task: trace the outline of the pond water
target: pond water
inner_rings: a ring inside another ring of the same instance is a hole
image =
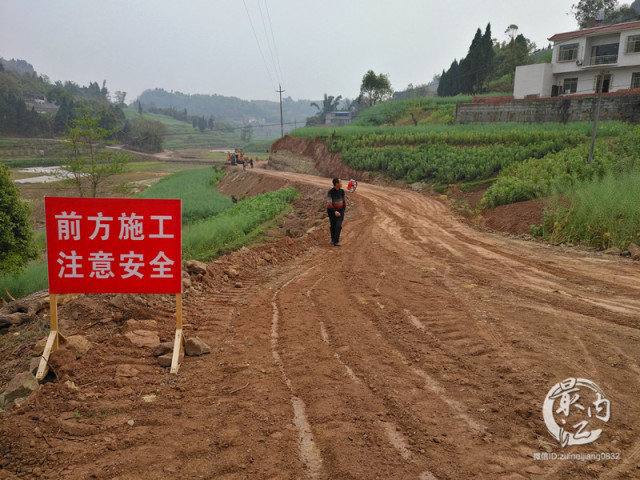
[[[22,173],[39,174],[43,174],[14,180],[14,183],[24,184],[33,183],[49,183],[59,181],[70,176],[69,172],[57,166],[50,167],[32,167],[17,170]]]

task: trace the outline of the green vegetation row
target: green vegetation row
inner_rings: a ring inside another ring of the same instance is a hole
[[[589,146],[583,145],[538,159],[531,159],[504,169],[485,194],[481,202],[481,207],[488,208],[536,198],[548,198],[541,225],[532,227],[532,233],[554,243],[579,243],[598,248],[616,247],[625,250],[631,242],[640,243],[640,141],[640,126],[630,127],[617,139],[612,149],[610,141],[600,140],[596,143],[593,161],[587,164]]]
[[[544,142],[553,142],[559,149],[577,145],[584,140],[584,133],[574,130],[530,130],[512,130],[443,132],[437,131],[409,132],[394,132],[357,136],[338,136],[327,138],[328,148],[335,153],[354,148],[371,147],[382,147],[391,145],[410,146],[423,146],[427,144],[443,144],[455,146],[521,145],[527,145]]]
[[[359,138],[386,136],[392,145],[405,144],[412,144],[412,142],[402,142],[398,139],[404,136],[418,138],[436,136],[442,136],[444,142],[454,145],[474,145],[490,143],[502,143],[499,139],[511,139],[512,143],[519,139],[520,143],[530,143],[537,140],[540,135],[553,134],[560,136],[564,135],[570,137],[576,133],[586,137],[590,137],[593,124],[589,122],[574,122],[566,124],[549,123],[536,125],[512,123],[474,125],[476,124],[446,125],[392,126],[374,126],[362,127],[353,125],[335,128],[323,127],[307,127],[294,130],[289,135],[300,138],[329,137],[331,142],[348,137],[351,142],[357,143]],[[615,137],[620,135],[628,129],[627,125],[621,122],[611,121],[599,122],[597,133],[598,137]],[[385,144],[376,138],[375,145]]]
[[[294,189],[282,190],[246,198],[235,204],[230,198],[216,191],[214,187],[225,174],[224,170],[207,168],[179,172],[167,177],[138,195],[138,198],[176,198],[182,200],[183,246],[183,255],[185,260],[193,258],[203,261],[207,261],[216,256],[224,249],[231,250],[243,244],[248,238],[259,234],[258,227],[281,213],[297,195]]]
[[[415,148],[409,148],[397,146],[389,146],[378,148],[349,148],[341,153],[342,162],[355,169],[384,173],[395,179],[406,179],[407,182],[432,181],[443,184],[487,178],[515,162],[520,162],[532,157],[539,158],[551,152],[557,151],[564,147],[564,142],[544,141],[523,146],[519,145],[498,145],[490,147],[460,148],[442,144],[423,144]]]
[[[290,188],[262,194],[245,199],[219,215],[183,228],[183,252],[185,260],[191,258],[203,261],[207,261],[218,255],[220,251],[235,248],[243,244],[251,237],[262,232],[257,228],[283,212],[298,195],[295,189]]]
[[[244,199],[234,205],[230,198],[217,192],[214,187],[225,174],[224,170],[207,168],[179,172],[167,177],[138,195],[138,198],[178,198],[182,200],[183,228],[183,255],[185,260],[192,259],[207,261],[216,256],[224,249],[231,250],[241,245],[249,238],[259,233],[256,229],[282,212],[297,195],[294,189],[290,189],[267,193]]]

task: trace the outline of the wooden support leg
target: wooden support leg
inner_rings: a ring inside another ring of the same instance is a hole
[[[173,374],[177,374],[180,367],[180,359],[183,355],[183,348],[184,342],[182,329],[177,329],[175,338],[174,343],[172,361],[170,373]]]
[[[57,294],[50,294],[50,332],[36,375],[36,379],[41,382],[45,377],[48,371],[48,362],[51,352],[58,349],[60,341],[59,338],[57,311]]]
[[[170,372],[172,374],[177,374],[180,366],[180,360],[184,353],[184,340],[182,328],[182,294],[176,294],[176,333],[173,350],[172,361]]]
[[[42,381],[47,374],[49,368],[48,363],[49,358],[52,351],[56,350],[59,343],[58,338],[58,331],[50,331],[48,339],[46,344],[45,349],[41,358],[38,370],[36,376],[37,381]]]

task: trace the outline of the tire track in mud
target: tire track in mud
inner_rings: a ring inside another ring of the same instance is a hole
[[[293,277],[275,292],[272,298],[272,306],[273,312],[271,334],[271,350],[274,361],[280,372],[283,381],[289,390],[294,414],[294,423],[298,433],[299,443],[299,455],[308,477],[312,479],[319,479],[323,471],[322,457],[315,443],[311,427],[306,414],[306,406],[304,402],[297,393],[293,385],[286,372],[284,364],[278,351],[279,347],[278,342],[279,338],[279,334],[278,330],[280,313],[277,304],[277,298],[280,290],[284,288],[299,277]],[[303,276],[309,273],[308,271],[300,275]]]
[[[390,445],[394,448],[405,461],[412,462],[413,454],[408,445],[408,442],[401,430],[392,420],[387,420],[379,422],[380,426]],[[345,362],[337,351],[333,347],[330,337],[325,326],[324,321],[319,321],[320,334],[323,342],[332,348],[334,357],[339,364],[343,366],[349,378],[357,385],[366,389],[369,395],[373,397],[379,396],[367,386],[363,382],[354,372],[352,368]],[[325,278],[323,275],[304,293],[315,309],[317,306],[312,295],[318,284],[322,283]],[[428,478],[438,480],[430,471],[426,470],[419,474],[419,479]]]
[[[522,298],[522,287],[528,288],[532,285],[542,290],[535,282],[540,282],[540,278],[527,274],[523,276],[520,272],[528,267],[528,263],[515,261],[508,255],[504,258],[491,252],[486,256],[482,250],[479,251],[476,247],[472,248],[471,257],[469,256],[469,252],[464,252],[444,245],[443,250],[452,255],[457,259],[461,259],[478,258],[482,260],[499,260],[503,263],[493,272],[472,262],[471,266],[467,270],[479,270],[492,273],[494,278],[501,280],[501,276],[497,276],[497,272],[501,272],[504,276],[504,271],[513,272],[520,283],[516,285],[519,287],[517,298]],[[462,300],[462,304],[467,305],[478,304],[470,299],[471,293],[478,285],[471,284],[463,285],[467,280],[464,275],[462,277],[458,272],[452,275],[450,271],[452,267],[447,267],[442,278],[443,284],[455,299]],[[420,238],[407,238],[406,233],[407,229],[401,230],[396,228],[395,233],[406,240],[406,244],[409,248],[414,249],[422,242],[428,243],[428,239],[423,236]],[[558,283],[551,281],[547,281],[547,289],[562,282],[566,283],[566,278],[559,277],[550,269],[550,273],[543,272],[539,269],[534,268],[534,273],[549,276]],[[442,344],[447,344],[449,345],[457,340],[461,341],[458,349],[464,348],[463,335],[459,338],[450,337],[446,337],[446,332],[441,332],[440,336],[443,340]],[[583,342],[576,337],[577,343],[592,368],[596,365],[595,361],[592,359]],[[396,220],[392,221],[390,216],[384,221],[379,223],[385,228],[390,229],[395,224],[400,224],[407,219],[401,219],[396,215]],[[578,355],[575,362],[570,361],[565,363],[565,365],[572,364],[574,371],[580,371],[583,364],[578,359],[581,357]],[[415,255],[404,255],[409,263],[418,266],[425,264],[415,260]],[[419,328],[419,320],[413,314],[409,319],[413,326]],[[435,249],[432,247],[422,251],[432,254],[437,252],[438,247],[443,247],[443,245],[436,245]],[[430,330],[430,334],[437,330],[436,326],[430,324],[428,329],[422,324],[422,330]],[[482,311],[471,311],[469,317],[482,317]],[[528,301],[530,299],[539,302],[533,292],[526,296]],[[564,308],[567,312],[576,311],[574,304]],[[609,303],[614,311],[623,311],[616,307],[616,302],[614,301]],[[501,340],[501,336],[496,334],[497,332],[493,331],[493,341]],[[535,445],[524,445],[533,452]],[[627,303],[635,306],[636,302],[629,302],[627,297]],[[471,287],[468,291],[462,289],[468,286]],[[471,280],[475,280],[475,275],[471,274]],[[416,229],[409,229],[413,235]],[[602,301],[600,306],[605,308],[609,305],[602,305]],[[581,285],[577,284],[576,287],[581,289]],[[633,310],[626,313],[634,313]],[[378,212],[378,217],[382,216]],[[507,354],[507,358],[512,356]],[[390,233],[388,237],[393,236]],[[380,285],[377,283],[376,288]],[[420,231],[424,230],[420,227]],[[593,315],[593,311],[589,312]],[[559,466],[553,469],[556,470]]]
[[[482,284],[498,282],[504,284],[504,272],[508,273],[509,283],[518,286],[517,295],[512,302],[515,307],[525,298],[533,308],[539,309],[541,300],[540,295],[552,293],[554,297],[561,295],[571,298],[570,302],[560,302],[553,298],[554,307],[551,312],[556,316],[574,317],[582,313],[582,323],[586,321],[596,325],[610,322],[626,326],[640,315],[640,301],[630,301],[628,297],[621,301],[617,299],[595,301],[580,294],[569,294],[556,289],[562,284],[567,285],[566,270],[562,272],[560,277],[549,266],[545,271],[536,267],[528,268],[531,261],[509,254],[503,257],[495,253],[498,247],[490,247],[484,242],[475,242],[465,235],[464,239],[469,241],[457,243],[466,248],[470,247],[476,255],[472,257],[499,261],[499,267],[492,271],[475,264],[456,267],[457,273],[452,275],[448,266],[442,277],[449,290],[456,292],[458,297],[471,297],[470,292],[465,293],[461,287],[479,287],[475,284],[464,285],[464,272],[471,272],[470,279]],[[581,362],[585,361],[597,370],[593,356],[578,339],[574,336],[584,355]],[[412,245],[426,244],[430,241],[421,234],[410,239]],[[626,314],[627,320],[621,321],[619,317],[612,317],[612,312]],[[592,295],[596,289],[592,288],[585,289],[581,284],[575,286]],[[584,304],[594,305],[603,309],[595,315],[593,310]],[[468,304],[478,304],[478,294],[471,301],[465,300]],[[580,364],[574,361],[574,366],[577,370]],[[455,228],[458,232],[463,228],[459,226]],[[569,263],[576,261],[571,257]],[[599,261],[588,259],[592,263]],[[530,269],[534,274],[526,273]],[[607,314],[605,320],[601,314]],[[621,277],[612,275],[613,279]],[[489,332],[493,331],[489,324]],[[483,290],[480,284],[479,292]],[[490,282],[485,278],[489,276]],[[406,229],[404,233],[406,239]],[[519,282],[514,284],[514,280]]]
[[[430,222],[431,235],[415,234],[411,240],[423,245],[427,244],[435,238],[457,257],[463,259],[476,258],[497,264],[492,271],[478,264],[469,262],[466,266],[472,275],[491,276],[492,280],[504,283],[505,278],[511,281],[518,280],[521,295],[523,286],[531,290],[530,299],[541,295],[558,294],[571,298],[568,310],[590,311],[592,306],[600,307],[603,314],[619,324],[628,325],[630,321],[640,316],[640,300],[629,299],[629,293],[640,299],[640,288],[635,288],[632,292],[626,291],[625,297],[619,296],[620,286],[633,277],[632,269],[625,265],[627,273],[623,275],[617,274],[604,281],[608,287],[603,296],[591,286],[590,274],[586,269],[590,266],[596,266],[603,261],[587,256],[563,258],[563,263],[556,262],[548,264],[530,256],[512,253],[514,242],[495,235],[496,244],[493,245],[477,239],[477,233],[460,223],[450,221],[446,215],[442,221],[437,217]],[[434,201],[422,196],[421,200],[412,201],[412,205],[419,207],[419,214],[425,218],[434,218],[429,203]],[[532,243],[531,250],[543,250],[542,254],[549,254],[549,249]],[[621,314],[627,318],[626,323],[620,320]],[[558,290],[558,285],[564,285],[564,290]]]

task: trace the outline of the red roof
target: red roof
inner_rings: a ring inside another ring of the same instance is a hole
[[[555,34],[547,40],[556,42],[555,41],[585,36],[602,33],[612,32],[616,32],[631,29],[640,28],[640,21],[634,21],[636,22],[631,22],[584,29],[565,33]]]

